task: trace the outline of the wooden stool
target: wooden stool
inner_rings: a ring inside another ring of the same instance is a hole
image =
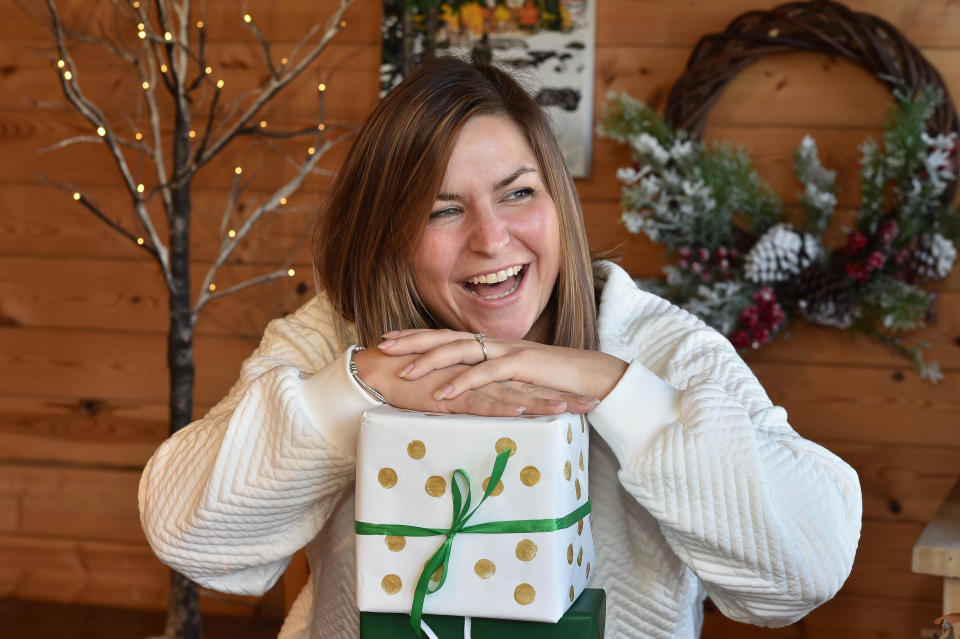
[[[952,489],[913,547],[912,564],[912,571],[916,573],[943,576],[943,614],[960,613],[960,481]]]

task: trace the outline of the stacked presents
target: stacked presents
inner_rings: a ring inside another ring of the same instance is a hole
[[[571,414],[496,418],[415,412],[384,406],[365,413],[358,449],[356,511],[357,594],[362,638],[437,636],[441,639],[503,637],[603,637],[604,592],[586,588],[595,559],[590,526],[587,473],[589,432],[584,418]]]

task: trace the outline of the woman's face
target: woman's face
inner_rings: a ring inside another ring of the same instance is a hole
[[[448,328],[476,333],[481,331],[492,337],[522,339],[529,334],[548,303],[559,273],[561,248],[558,216],[532,150],[515,123],[506,116],[475,116],[464,125],[456,141],[436,200],[429,214],[429,220],[413,258],[413,273],[420,296],[436,319]]]

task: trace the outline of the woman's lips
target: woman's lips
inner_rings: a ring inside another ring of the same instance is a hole
[[[464,282],[464,288],[475,296],[487,300],[496,300],[504,298],[515,292],[520,287],[526,268],[526,264],[517,269],[508,269],[508,271],[517,270],[517,273],[507,276],[501,281],[489,284],[473,282]]]

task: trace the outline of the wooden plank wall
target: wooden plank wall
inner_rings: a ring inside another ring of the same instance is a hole
[[[37,149],[90,130],[77,116],[50,106],[60,99],[43,30],[5,0],[0,2],[0,173],[0,597],[163,609],[166,572],[146,548],[136,513],[137,473],[166,433],[165,298],[155,267],[142,252],[124,243],[62,193],[38,182],[37,173],[78,184],[125,220],[124,199],[105,149],[79,146],[40,155]],[[864,530],[854,571],[840,595],[799,623],[781,630],[747,629],[708,612],[704,636],[918,637],[939,611],[940,581],[909,573],[911,546],[958,475],[960,385],[960,279],[956,272],[942,287],[939,323],[916,336],[932,342],[931,356],[943,364],[947,379],[938,387],[919,380],[898,359],[872,344],[806,326],[749,359],[776,402],[786,407],[797,430],[846,458],[859,471],[864,491]],[[811,54],[792,54],[761,60],[736,78],[709,116],[708,138],[731,140],[752,150],[761,170],[790,202],[798,189],[791,176],[791,151],[805,133],[815,134],[825,162],[839,170],[841,218],[849,218],[857,200],[857,143],[877,133],[889,99],[880,84],[845,62]],[[226,284],[292,260],[297,276],[212,304],[198,326],[196,413],[200,414],[225,393],[268,319],[299,306],[313,289],[303,231],[326,183],[322,177],[308,184],[290,204],[290,212],[270,219],[221,278]],[[608,90],[623,90],[660,108],[698,37],[721,28],[740,12],[777,5],[769,0],[599,0],[595,105],[599,115]],[[328,83],[326,110],[329,123],[357,123],[375,104],[378,75],[379,6],[376,0],[361,0],[347,13],[348,27],[315,70],[292,94],[265,114],[269,121],[301,122],[315,111],[314,84],[319,77]],[[656,274],[663,252],[620,227],[615,168],[629,161],[625,148],[596,139],[592,176],[579,182],[593,247],[619,249],[629,270],[638,275]],[[855,0],[850,6],[880,15],[904,31],[938,67],[956,96],[960,93],[960,11],[949,0]],[[236,90],[262,77],[258,50],[241,27],[235,2],[207,0],[211,64]],[[247,149],[237,144],[228,158],[207,169],[196,184],[195,273],[215,259],[219,218],[234,163]],[[304,26],[329,12],[334,2],[280,3],[255,0],[247,6],[278,52],[292,48]],[[78,58],[85,91],[118,107],[134,104],[135,91],[114,80],[104,56],[86,50]],[[203,597],[206,610],[239,614],[280,615],[279,594],[254,601]],[[66,20],[109,20],[97,0],[63,2]],[[283,176],[278,162],[261,165],[254,192]],[[335,169],[343,148],[323,160]]]

